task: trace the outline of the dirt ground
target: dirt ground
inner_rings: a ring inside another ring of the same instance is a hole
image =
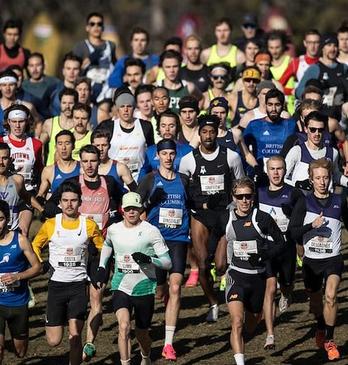
[[[256,334],[246,345],[246,357],[248,365],[262,364],[267,365],[318,365],[332,363],[325,359],[325,352],[316,348],[314,340],[314,326],[313,316],[308,313],[308,302],[304,289],[300,271],[296,276],[296,282],[294,294],[294,302],[287,312],[277,317],[275,333],[276,339],[276,347],[274,351],[266,352],[263,348],[265,337],[264,323],[260,324]],[[178,357],[177,364],[189,365],[194,364],[224,365],[235,364],[229,342],[230,324],[226,305],[222,303],[218,322],[214,324],[206,324],[205,319],[208,307],[200,287],[192,289],[183,289],[182,308],[179,319],[174,344]],[[30,339],[29,348],[26,358],[19,361],[11,352],[9,340],[8,342],[3,365],[63,365],[68,364],[68,344],[67,335],[60,346],[52,349],[48,347],[44,334],[44,319],[47,291],[47,277],[38,277],[32,282],[37,302],[36,306],[31,310],[30,323]],[[107,290],[104,302],[104,322],[96,341],[97,355],[89,364],[119,364],[119,358],[117,346],[117,337],[115,317],[111,310],[111,293]],[[334,364],[348,365],[348,308],[347,299],[348,281],[347,269],[345,271],[339,292],[339,309],[335,337],[340,347],[342,358]],[[157,303],[151,333],[153,339],[152,356],[153,364],[166,364],[161,358],[164,334],[163,312],[164,308],[162,303]],[[139,348],[133,340],[133,364],[140,364]],[[345,244],[343,252],[345,260],[345,270],[348,266],[348,236],[345,232],[344,237]],[[223,303],[223,294],[220,301]]]

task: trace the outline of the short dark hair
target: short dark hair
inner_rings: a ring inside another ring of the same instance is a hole
[[[137,26],[133,28],[130,36],[130,40],[132,40],[135,34],[145,34],[147,43],[149,43],[150,39],[150,37],[148,31],[141,27],[140,27]]]
[[[34,52],[30,54],[28,58],[28,60],[29,62],[29,59],[34,58],[35,58],[35,57],[40,59],[43,65],[44,63],[44,57],[42,53],[38,52]]]
[[[79,198],[80,201],[81,199],[82,193],[80,185],[77,184],[77,183],[70,181],[65,181],[58,187],[59,200],[61,200],[63,193],[69,192],[77,194]]]
[[[84,76],[80,76],[82,77],[78,77],[75,82],[74,85],[75,88],[79,85],[83,83],[86,83],[87,84],[90,91],[92,90],[91,81],[88,77]]]
[[[312,28],[312,29],[307,30],[304,35],[304,39],[309,35],[316,35],[320,37],[321,37],[321,36],[320,32],[316,29]]]
[[[231,18],[225,17],[221,17],[223,18],[218,19],[215,24],[215,28],[220,25],[223,24],[227,24],[232,32],[233,27],[232,24],[232,23],[230,19]]]
[[[89,144],[84,146],[80,149],[79,154],[80,160],[81,158],[83,153],[89,153],[96,154],[98,158],[99,161],[100,159],[100,153],[99,149],[95,146],[91,144]]]
[[[102,22],[104,22],[104,17],[101,13],[97,12],[92,12],[88,14],[86,18],[86,23],[88,24],[90,19],[93,17],[98,17],[102,19]]]
[[[328,121],[328,116],[323,113],[319,111],[312,111],[304,118],[304,122],[306,127],[308,126],[310,120],[313,120],[318,122],[322,122],[326,128]]]
[[[337,33],[348,33],[348,26],[347,24],[343,24],[338,28]]]
[[[159,134],[159,132],[160,122],[162,117],[167,117],[175,119],[176,125],[176,136],[177,136],[181,129],[180,119],[177,113],[174,112],[169,109],[165,111],[158,115],[156,122],[156,129]]]
[[[62,130],[56,134],[55,139],[56,144],[57,142],[59,137],[64,136],[69,136],[74,147],[75,145],[76,140],[74,134],[69,130]]]
[[[12,71],[16,70],[21,72],[23,76],[23,69],[20,65],[14,64],[9,66],[5,69],[11,71]]]
[[[13,77],[18,81],[18,77],[16,73],[13,71],[9,69],[6,69],[6,70],[0,73],[0,77],[4,77],[8,76]]]
[[[10,217],[10,208],[8,203],[4,200],[0,200],[0,211],[4,214],[6,221],[9,221]]]
[[[78,95],[77,91],[71,88],[63,88],[59,93],[59,101],[61,101],[63,96],[67,95],[68,96],[73,96],[74,98],[74,103],[77,103],[78,101]]]
[[[169,98],[169,90],[164,86],[162,85],[158,85],[160,86],[155,86],[153,90],[153,93],[158,90],[162,90],[166,92],[166,93]]]
[[[268,100],[272,98],[277,98],[280,102],[283,106],[284,105],[285,99],[285,97],[283,93],[279,90],[275,88],[268,91],[265,96],[265,101],[267,105]]]
[[[80,66],[82,65],[82,59],[78,56],[72,52],[69,52],[65,54],[63,58],[63,65],[64,65],[66,61],[75,61],[79,62]]]
[[[181,65],[183,59],[181,54],[179,52],[172,50],[167,50],[163,52],[162,53],[160,56],[160,60],[159,64],[161,67],[165,59],[173,59],[173,58],[178,60],[179,65]]]
[[[7,150],[9,154],[10,157],[11,154],[11,150],[8,144],[4,142],[0,142],[0,150]]]
[[[183,46],[183,42],[181,38],[176,36],[175,36],[167,39],[164,44],[164,48],[165,48],[169,45],[174,45],[179,46],[180,50],[181,50]]]
[[[141,59],[129,57],[129,58],[126,59],[125,64],[125,69],[126,71],[127,67],[135,66],[140,67],[143,75],[145,74],[146,70],[146,66],[144,62]]]
[[[4,32],[9,28],[17,28],[19,30],[19,34],[22,34],[23,24],[22,20],[20,19],[8,19],[4,24],[3,28],[3,32]]]
[[[86,104],[78,102],[76,103],[75,103],[72,109],[72,112],[77,111],[83,111],[87,113],[88,115],[88,119],[90,119],[92,110],[90,106]]]
[[[313,85],[308,85],[310,86],[306,86],[303,93],[302,92],[301,98],[303,99],[306,94],[311,93],[315,93],[321,96],[322,98],[323,94],[323,91],[319,88]]]
[[[144,84],[146,85],[139,85],[136,89],[134,95],[137,102],[137,100],[138,96],[144,93],[150,93],[152,97],[152,94],[154,89],[154,85]]]
[[[273,30],[267,34],[267,42],[271,40],[280,40],[282,45],[283,51],[289,50],[287,45],[289,42],[289,38],[285,31],[281,30]]]
[[[104,129],[100,128],[102,129],[97,129],[92,132],[90,140],[93,145],[95,139],[100,138],[105,138],[107,139],[109,144],[110,144],[111,138],[110,132],[108,130]]]

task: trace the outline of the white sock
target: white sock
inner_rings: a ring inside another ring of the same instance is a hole
[[[165,345],[170,344],[172,345],[173,341],[174,334],[175,332],[176,326],[165,326]]]
[[[234,357],[236,364],[237,365],[245,365],[244,356],[244,354],[240,353],[236,353],[234,356]]]
[[[130,365],[131,364],[131,360],[129,359],[127,360],[121,360],[121,365]]]

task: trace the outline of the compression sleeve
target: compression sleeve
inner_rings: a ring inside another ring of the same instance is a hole
[[[146,206],[152,190],[154,182],[154,176],[152,172],[151,172],[148,174],[141,180],[137,189],[137,193],[140,195],[143,202],[145,206]]]
[[[87,233],[89,238],[94,244],[99,251],[102,249],[103,245],[104,239],[101,232],[100,231],[98,226],[93,220],[89,219],[86,220],[87,228]]]
[[[298,199],[291,216],[288,229],[289,229],[291,236],[295,241],[301,244],[302,244],[302,241],[303,235],[312,229],[312,224],[310,223],[304,225],[304,221],[306,213],[306,204],[305,199],[303,196]]]
[[[288,153],[285,158],[286,168],[286,172],[284,182],[292,186],[294,186],[296,182],[297,181],[293,181],[291,177],[298,162],[301,158],[301,150],[300,146],[297,145],[292,147]]]
[[[230,168],[233,172],[236,179],[238,179],[244,177],[245,175],[241,159],[239,155],[235,152],[229,149],[227,149],[227,158],[228,164]]]
[[[154,133],[153,128],[151,123],[147,121],[139,119],[143,131],[147,146],[148,147],[152,145],[154,145]]]
[[[51,218],[53,219],[48,219],[41,227],[39,231],[36,235],[32,243],[32,247],[40,262],[42,262],[41,252],[43,248],[47,245],[51,238],[55,228],[55,218]]]
[[[168,252],[165,253],[157,257],[152,257],[152,263],[156,266],[162,269],[166,270],[170,270],[172,266],[171,258],[170,257]]]

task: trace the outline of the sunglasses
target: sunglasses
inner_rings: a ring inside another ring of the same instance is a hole
[[[243,200],[245,198],[247,200],[251,200],[253,198],[253,194],[237,194],[233,196],[238,200]]]
[[[93,27],[94,26],[103,27],[103,22],[91,22],[90,21],[89,26]]]
[[[216,80],[220,79],[224,80],[226,77],[226,75],[212,75],[212,77],[211,75],[212,79]]]
[[[252,24],[244,24],[243,26],[244,28],[248,28],[255,29],[256,27],[256,25]]]
[[[250,78],[246,78],[242,80],[248,83],[252,83],[251,82],[256,84],[257,83],[261,82],[257,79]]]
[[[312,133],[317,133],[315,132],[322,133],[323,133],[325,129],[323,128],[308,127],[309,131]]]

